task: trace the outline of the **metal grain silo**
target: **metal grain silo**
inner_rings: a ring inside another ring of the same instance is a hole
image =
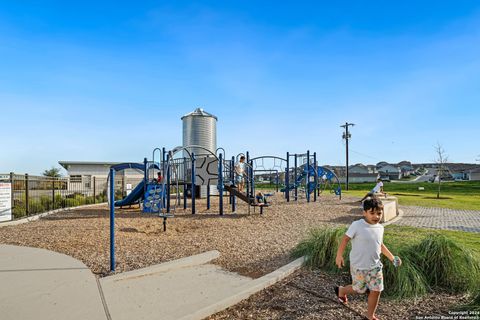
[[[217,117],[204,111],[202,108],[198,108],[191,112],[185,115],[181,119],[183,122],[183,146],[197,145],[206,148],[215,154],[217,148],[216,133],[216,127]],[[193,148],[188,150],[195,153],[196,155],[207,154],[206,151],[199,148]],[[188,156],[184,151],[184,156]]]

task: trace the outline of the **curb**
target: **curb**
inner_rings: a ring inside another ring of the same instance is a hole
[[[285,278],[300,268],[304,262],[304,257],[301,257],[286,265],[262,277],[253,280],[249,283],[245,285],[242,291],[232,296],[226,298],[218,302],[179,319],[180,320],[200,320],[234,305],[256,293],[268,287]]]
[[[210,261],[219,257],[220,255],[219,251],[215,250],[214,250],[192,256],[186,257],[152,266],[140,269],[125,272],[105,277],[100,279],[101,283],[115,282],[120,281],[152,275],[157,273],[161,273],[169,271],[173,269],[185,268],[204,264]]]
[[[57,209],[31,216],[17,220],[10,221],[8,222],[4,222],[0,223],[0,228],[2,227],[9,226],[13,226],[22,224],[38,220],[43,217],[53,214],[66,211],[88,208],[97,206],[107,204],[107,202],[102,202],[104,203],[100,203],[84,205],[80,206],[64,208]]]

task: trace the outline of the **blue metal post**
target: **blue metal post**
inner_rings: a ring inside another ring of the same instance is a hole
[[[211,185],[207,184],[207,210],[211,209],[210,208],[210,186]]]
[[[148,178],[148,173],[147,162],[148,164],[147,158],[144,158],[144,196],[147,188]]]
[[[297,170],[298,166],[297,159],[297,155],[295,152],[294,157],[294,185],[295,183],[294,190],[294,198],[296,202],[298,199],[298,189],[297,182],[296,184],[298,178],[297,175]]]
[[[313,192],[314,196],[314,202],[318,201],[317,200],[317,192],[316,192],[318,184],[318,171],[316,162],[317,162],[316,156],[316,152],[315,151],[313,157],[314,179],[314,188]]]
[[[250,171],[248,167],[249,161],[249,153],[247,150],[246,155],[246,181],[246,195],[248,199],[250,196],[250,188],[249,173]],[[243,190],[239,190],[242,191],[243,193]]]
[[[165,162],[166,158],[165,159],[166,150],[164,146],[162,149],[162,162],[161,166],[162,170],[162,175],[163,179],[166,179],[166,166]],[[163,194],[162,201],[162,208],[166,208],[166,202],[165,191],[163,188],[162,193]],[[162,186],[164,185],[162,180]]]
[[[255,196],[255,180],[253,166],[253,161],[250,161],[248,169],[250,173],[251,179],[251,197],[254,198]]]
[[[289,192],[289,156],[290,158],[289,152],[287,152],[286,159],[286,164],[285,181],[286,186],[285,189],[285,196],[288,203],[290,201]]]
[[[231,181],[234,185],[235,182],[235,175],[234,170],[235,162],[235,158],[233,155],[232,157],[230,171],[230,175]],[[231,193],[230,195],[230,199],[232,207],[232,212],[235,212],[236,210],[236,199],[235,195]]]
[[[279,190],[279,173],[277,169],[276,172],[276,176],[275,180],[276,184],[276,192],[280,191]]]
[[[192,193],[191,191],[192,197],[192,214],[195,214],[196,212],[195,202],[196,194],[196,184],[195,186],[196,180],[196,176],[195,159],[195,155],[192,151]]]
[[[114,223],[115,211],[115,198],[114,185],[115,171],[111,167],[110,172],[110,191],[109,189],[110,195],[110,269],[111,271],[115,271],[115,233],[114,235],[115,227]]]
[[[308,149],[307,151],[307,155],[306,172],[306,192],[307,202],[310,202],[310,192],[309,188],[310,182],[310,153]]]
[[[223,166],[222,168],[223,160],[222,153],[219,154],[218,174],[218,181],[219,201],[219,214],[222,215],[224,214],[223,209],[223,188],[224,190],[223,181]]]
[[[171,161],[170,156],[171,156],[169,152],[169,154],[167,154],[166,162],[167,160],[166,171],[166,188],[165,192],[166,202],[166,212],[169,213],[170,213],[170,196],[171,170],[170,165],[169,165]]]

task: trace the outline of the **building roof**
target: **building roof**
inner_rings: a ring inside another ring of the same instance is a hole
[[[218,120],[219,119],[215,116],[205,111],[201,108],[196,108],[195,110],[189,113],[188,113],[181,117],[181,121],[182,120],[187,117],[193,116],[208,117],[212,117],[216,120]]]
[[[123,162],[105,162],[87,161],[58,161],[59,164],[63,167],[68,170],[68,167],[71,165],[100,165],[111,166],[116,164],[125,163]]]

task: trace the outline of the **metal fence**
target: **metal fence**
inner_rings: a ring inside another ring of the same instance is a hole
[[[107,201],[107,177],[103,178],[87,176],[79,176],[55,178],[42,176],[35,176],[26,174],[22,175],[11,173],[6,175],[0,175],[9,178],[1,180],[4,182],[10,182],[12,187],[12,197],[11,201],[13,218],[16,219],[62,208],[73,207],[88,204],[102,203]],[[125,196],[130,183],[134,187],[139,183],[141,179],[121,176],[116,176],[115,181],[115,200],[120,199]]]

